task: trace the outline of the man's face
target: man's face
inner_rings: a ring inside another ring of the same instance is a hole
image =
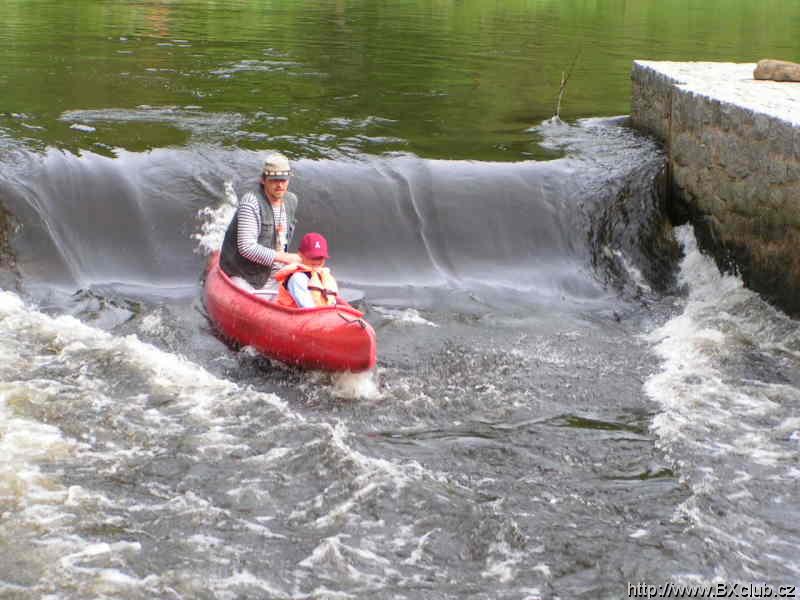
[[[281,201],[288,189],[289,179],[265,179],[263,182],[265,192],[268,198],[273,201]]]

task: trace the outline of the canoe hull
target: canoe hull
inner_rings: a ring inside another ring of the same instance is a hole
[[[209,317],[223,336],[241,345],[252,346],[265,356],[308,369],[359,372],[373,368],[376,361],[376,345],[374,329],[363,319],[363,314],[348,305],[311,308],[287,308],[257,297],[234,285],[228,276],[219,268],[217,252],[209,260],[204,288],[205,304]]]

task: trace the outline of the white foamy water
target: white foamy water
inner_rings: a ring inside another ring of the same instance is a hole
[[[404,323],[418,325],[423,325],[433,327],[440,327],[437,324],[422,317],[418,311],[412,308],[402,309],[394,309],[385,307],[375,306],[374,310],[385,318],[398,323]]]
[[[375,400],[380,398],[381,394],[377,379],[377,371],[373,369],[372,371],[357,373],[343,372],[331,374],[333,384],[332,389],[334,396],[344,399],[355,400]]]
[[[46,355],[33,353],[22,337],[34,332],[49,337],[53,348],[67,340],[54,330],[43,326],[49,319],[26,306],[13,294],[0,291],[0,347],[4,356],[0,389],[0,494],[0,537],[8,551],[25,558],[20,562],[22,582],[0,581],[0,589],[12,590],[17,598],[37,597],[55,580],[69,581],[89,572],[95,581],[94,589],[110,592],[135,584],[135,579],[114,569],[86,567],[85,560],[97,561],[101,555],[112,557],[120,552],[139,551],[135,544],[94,545],[78,533],[76,516],[71,509],[81,500],[80,490],[63,485],[61,465],[76,459],[88,446],[84,441],[72,438],[56,426],[40,422],[28,414],[46,411],[69,387],[61,382],[38,378],[30,379],[27,372],[48,359]],[[41,584],[33,587],[23,583],[36,573]],[[89,493],[84,498],[97,502]]]
[[[207,255],[220,249],[228,226],[238,206],[238,198],[235,192],[232,182],[228,181],[224,185],[224,203],[217,207],[207,207],[200,210],[198,215],[202,221],[200,232],[193,235],[194,239],[198,240],[197,252]]]
[[[197,515],[203,518],[217,509],[191,492],[164,495],[155,484],[152,488],[156,501],[142,504],[125,497],[123,485],[120,496],[64,483],[65,473],[90,466],[100,477],[128,477],[131,464],[147,464],[165,453],[158,440],[195,439],[198,455],[211,459],[250,448],[226,430],[226,411],[244,402],[255,402],[280,415],[279,426],[304,421],[275,396],[242,390],[232,383],[218,378],[177,355],[166,353],[131,336],[117,337],[67,316],[49,317],[11,293],[0,291],[0,351],[2,358],[0,393],[0,498],[0,536],[9,550],[24,557],[23,583],[0,580],[0,589],[17,589],[20,598],[39,597],[54,583],[77,591],[81,597],[135,597],[139,592],[151,597],[163,597],[165,582],[155,574],[139,577],[126,565],[142,560],[141,532],[132,524],[136,514]],[[82,531],[108,527],[118,532],[111,542],[96,542]],[[134,392],[115,391],[113,377],[127,377]],[[167,411],[149,405],[155,397],[167,402]],[[147,387],[145,393],[136,393],[137,379]],[[74,421],[72,412],[87,418]],[[57,373],[58,380],[46,376],[49,372]],[[32,573],[38,583],[30,584]],[[260,527],[259,536],[269,529]]]
[[[38,558],[24,561],[31,571],[46,574],[52,569],[48,565],[65,553],[72,551],[82,543],[79,539],[45,535],[41,537],[42,532],[55,532],[72,524],[71,516],[62,509],[68,497],[68,491],[61,482],[59,476],[45,468],[47,464],[73,456],[80,445],[76,440],[69,439],[56,427],[34,421],[18,414],[15,406],[29,401],[31,397],[46,393],[27,385],[2,383],[0,387],[0,488],[0,540],[13,541],[13,545],[4,542],[4,548],[13,548],[23,556],[27,553]],[[0,597],[4,588],[25,588],[0,578]]]
[[[260,597],[337,597],[337,586],[319,586],[323,574],[342,578],[354,589],[380,587],[397,578],[382,521],[374,519],[368,507],[377,502],[394,506],[400,494],[422,480],[440,486],[437,476],[413,461],[400,464],[357,450],[358,439],[344,423],[309,422],[278,397],[220,379],[178,355],[164,352],[131,336],[115,336],[67,316],[50,317],[8,292],[0,292],[0,350],[3,360],[0,393],[0,450],[5,461],[0,468],[0,537],[13,552],[27,557],[22,579],[0,577],[0,594],[9,592],[20,598],[70,598],[61,591],[72,590],[80,597],[198,597],[210,593],[219,598]],[[297,534],[312,538],[313,550],[288,562],[288,580],[272,567],[294,548]],[[363,373],[339,384],[363,396],[376,384]],[[415,542],[409,528],[390,541],[407,546]],[[257,547],[269,549],[264,558],[247,564]],[[154,317],[142,324],[145,330],[161,327],[161,321]],[[358,531],[360,541],[351,544],[350,536]]]
[[[645,392],[662,407],[651,423],[658,443],[676,465],[679,476],[691,486],[692,495],[680,508],[676,519],[688,519],[729,554],[742,569],[727,574],[750,581],[770,574],[789,577],[800,573],[797,562],[790,558],[800,553],[800,539],[789,531],[781,532],[782,523],[800,518],[794,500],[800,481],[792,465],[796,463],[797,447],[790,442],[797,423],[790,417],[800,403],[800,389],[773,376],[761,379],[761,366],[769,360],[781,365],[785,358],[771,353],[777,343],[772,333],[778,328],[769,322],[770,317],[790,331],[797,328],[788,318],[767,307],[757,295],[743,287],[739,277],[721,274],[710,258],[699,252],[691,229],[686,225],[675,232],[686,253],[680,267],[679,281],[688,287],[688,296],[680,313],[647,336],[662,361],[662,369],[645,381]],[[781,539],[781,550],[766,552],[770,538]],[[721,564],[719,574],[724,577],[726,568]],[[746,310],[754,304],[759,310]]]
[[[772,464],[787,453],[778,449],[770,450],[774,431],[756,427],[751,428],[742,416],[761,417],[779,413],[776,397],[787,394],[800,401],[797,390],[789,386],[731,377],[720,368],[720,359],[741,349],[742,342],[749,343],[759,340],[743,340],[743,332],[749,328],[745,318],[736,315],[737,306],[757,299],[756,295],[744,288],[738,276],[720,274],[711,259],[700,253],[690,230],[683,227],[677,231],[686,254],[681,266],[680,280],[689,286],[689,296],[683,312],[649,335],[649,339],[656,344],[656,352],[664,361],[663,370],[647,381],[645,388],[649,395],[668,409],[654,419],[654,428],[665,442],[676,440],[697,445],[712,453],[743,452],[752,460]]]

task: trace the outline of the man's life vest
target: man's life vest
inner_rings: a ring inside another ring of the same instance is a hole
[[[289,277],[298,272],[305,273],[309,278],[308,288],[317,306],[328,306],[337,304],[338,284],[328,268],[313,269],[303,264],[293,264],[282,269],[275,274],[275,278],[280,284],[276,302],[282,306],[297,307],[297,304],[287,289],[287,284]]]

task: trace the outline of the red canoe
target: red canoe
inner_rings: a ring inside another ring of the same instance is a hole
[[[252,346],[265,356],[290,364],[311,369],[358,372],[371,369],[376,363],[376,342],[374,330],[363,318],[363,314],[347,304],[312,308],[288,308],[255,296],[235,285],[219,267],[219,253],[213,253],[208,264],[205,286],[206,309],[212,321],[224,336],[242,345]]]

